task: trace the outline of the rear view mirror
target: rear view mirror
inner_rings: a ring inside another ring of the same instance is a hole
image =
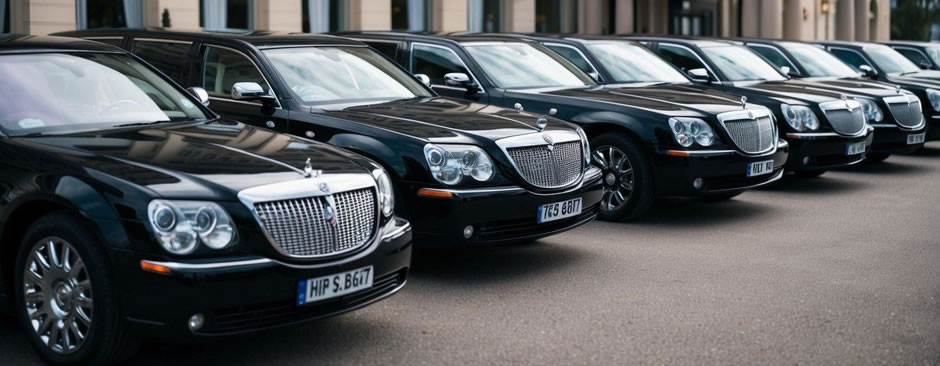
[[[709,73],[705,68],[698,68],[692,69],[687,71],[687,73],[692,80],[696,82],[708,83],[711,79]]]
[[[445,85],[450,87],[465,88],[468,94],[473,94],[477,92],[477,85],[471,80],[467,74],[463,73],[449,73],[444,76]]]
[[[238,82],[233,85],[231,93],[234,100],[251,100],[271,98],[257,82]]]
[[[425,85],[429,87],[431,86],[431,82],[429,76],[425,74],[415,74],[414,77],[418,80]]]
[[[204,88],[198,87],[191,87],[186,90],[191,94],[196,97],[196,98],[202,105],[207,106],[211,103],[207,92]]]

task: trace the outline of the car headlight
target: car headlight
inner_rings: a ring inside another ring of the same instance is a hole
[[[216,203],[199,201],[175,201],[158,199],[150,202],[148,206],[148,217],[157,239],[161,246],[167,251],[173,254],[182,255],[193,253],[200,243],[211,249],[224,249],[234,242],[235,230],[231,219],[227,212]]]
[[[781,104],[781,109],[786,121],[793,129],[798,131],[815,130],[819,128],[819,121],[812,109],[806,106],[791,106],[787,104]]]
[[[377,183],[379,202],[383,215],[387,217],[392,215],[394,211],[394,193],[391,181],[387,173],[382,169],[375,169],[372,173]]]
[[[931,105],[934,111],[940,112],[940,91],[933,89],[927,89],[926,92]]]
[[[869,123],[880,122],[883,120],[883,115],[882,111],[878,105],[872,100],[859,98],[860,99],[856,99],[862,106],[866,119]]]
[[[591,152],[588,138],[587,138],[586,134],[582,128],[577,128],[577,131],[580,137],[581,142],[584,161],[584,165],[585,169],[590,166],[591,162]]]
[[[695,118],[673,117],[668,120],[670,128],[674,135],[676,141],[680,146],[689,147],[696,143],[701,146],[706,147],[716,144],[717,139],[716,135],[711,127],[703,120]]]
[[[478,181],[486,181],[494,176],[494,166],[492,161],[486,153],[479,147],[468,145],[443,145],[427,144],[424,149],[425,156],[433,177],[440,182],[449,185],[458,184],[466,175]]]

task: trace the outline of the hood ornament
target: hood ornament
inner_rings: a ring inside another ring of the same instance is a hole
[[[548,134],[546,133],[542,135],[543,140],[548,144],[546,147],[548,151],[553,151],[554,149],[554,142],[553,138]]]
[[[901,94],[901,85],[895,85],[895,90],[897,94]]]
[[[311,177],[317,177],[321,175],[323,170],[313,169],[312,162],[310,158],[306,158],[305,164],[303,168],[303,173],[304,177],[308,178]]]
[[[524,112],[524,108],[523,108],[522,104],[517,102],[517,103],[514,104],[513,108],[517,110],[518,113],[522,113]]]
[[[848,98],[846,95],[842,95],[841,98],[846,108],[849,112],[853,112],[853,108],[852,107],[848,102]]]
[[[747,109],[747,98],[746,96],[742,96],[740,100],[742,105],[742,109]]]

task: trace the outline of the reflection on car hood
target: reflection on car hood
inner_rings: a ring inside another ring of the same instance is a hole
[[[931,88],[940,90],[940,71],[928,70],[924,70],[916,73],[902,76],[898,74],[890,74],[886,76],[888,82],[901,84],[904,87],[908,87]]]
[[[865,79],[804,79],[791,81],[793,83],[804,83],[811,87],[830,90],[851,95],[859,95],[873,97],[885,97],[898,94],[894,85]]]
[[[214,122],[182,125],[159,125],[54,136],[19,138],[19,142],[75,159],[83,166],[147,188],[167,197],[195,197],[203,199],[234,199],[234,193],[250,187],[303,178],[306,159],[310,159],[313,169],[322,170],[324,174],[336,173],[365,172],[361,158],[343,150],[235,122]]]
[[[845,93],[807,82],[792,80],[786,80],[784,81],[776,81],[749,83],[735,83],[735,88],[746,94],[750,92],[759,94],[765,97],[773,99],[783,103],[792,103],[792,100],[796,100],[806,103],[816,104],[829,101],[841,99]]]
[[[710,114],[717,114],[742,108],[740,97],[694,84],[650,85],[639,84],[635,86],[628,84],[617,84],[590,88],[579,88],[516,90],[514,92],[530,93],[597,100],[609,103],[614,103],[667,115],[677,115],[676,112],[693,111]]]
[[[477,103],[447,98],[430,98],[388,103],[332,106],[328,109],[314,109],[315,113],[323,113],[329,116],[383,129],[417,138],[435,141],[469,139],[494,140],[539,131],[535,124],[540,115],[527,113],[519,113],[515,110]],[[547,129],[571,129],[570,125],[553,118]]]

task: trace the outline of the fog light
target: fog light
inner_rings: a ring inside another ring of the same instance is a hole
[[[463,230],[463,234],[466,239],[468,239],[473,235],[474,229],[472,225],[467,225]]]
[[[803,165],[808,165],[810,161],[809,157],[804,157],[802,161]]]
[[[203,326],[204,322],[204,315],[200,313],[198,313],[192,316],[191,316],[188,322],[188,326],[191,331],[197,331]]]
[[[697,190],[701,190],[704,186],[704,180],[701,178],[696,178],[693,182],[693,187]]]

